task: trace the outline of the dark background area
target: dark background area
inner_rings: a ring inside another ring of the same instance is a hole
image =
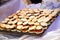
[[[29,0],[34,4],[41,3],[43,1],[41,0]]]
[[[11,0],[0,0],[0,5],[2,5]]]

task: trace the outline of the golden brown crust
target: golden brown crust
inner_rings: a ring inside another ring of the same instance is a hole
[[[1,22],[3,23],[0,23],[0,30],[3,30],[1,29],[8,31],[17,31],[18,33],[18,31],[26,33],[26,32],[30,33],[34,33],[39,34],[43,32],[44,32],[45,28],[46,30],[51,23],[53,19],[54,20],[56,15],[57,15],[60,10],[58,9],[53,10],[49,9],[28,9],[26,8],[22,10],[19,10],[15,13],[17,14],[13,14],[9,16],[8,15],[8,19],[7,17],[4,21]]]

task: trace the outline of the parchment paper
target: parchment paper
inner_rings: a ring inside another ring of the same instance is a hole
[[[60,29],[60,15],[59,14],[55,21],[49,26],[49,28],[44,32],[43,36],[32,36],[32,35],[27,35],[22,33],[0,32],[0,40],[50,40],[51,39],[51,40],[54,40],[55,37],[54,36],[56,35],[57,37],[60,37],[59,33],[60,34],[60,30],[57,29]],[[60,2],[59,3],[53,3],[53,2],[47,1],[45,2],[45,4],[38,3],[38,4],[30,4],[30,5],[27,5],[22,2],[22,0],[20,0],[20,8],[19,9],[22,9],[28,7],[28,8],[37,8],[38,7],[38,8],[50,8],[50,9],[60,8]],[[10,14],[9,12],[8,14],[3,14],[3,15],[7,15]],[[54,38],[51,38],[51,36],[54,37]],[[59,38],[55,38],[59,40]],[[0,18],[3,19],[4,17]],[[57,33],[59,36],[57,36]],[[9,11],[12,12],[13,10],[12,11]],[[17,10],[15,9],[15,10]],[[4,12],[4,11],[3,11]],[[57,30],[57,31],[56,31]],[[56,31],[56,32],[55,31]],[[54,33],[55,33],[55,34]],[[54,35],[53,35],[54,34]],[[48,38],[48,39],[47,38]]]

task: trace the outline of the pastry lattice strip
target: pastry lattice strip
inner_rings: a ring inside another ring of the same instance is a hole
[[[26,33],[26,32],[30,33],[34,33],[39,34],[43,32],[45,31],[43,30],[46,30],[51,23],[52,22],[53,22],[57,15],[60,10],[58,9],[53,10],[49,9],[25,9],[21,10],[18,10],[16,13],[9,16],[3,21],[0,23],[0,30],[13,31],[22,32]]]

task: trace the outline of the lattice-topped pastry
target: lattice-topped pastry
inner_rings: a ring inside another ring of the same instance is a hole
[[[3,21],[0,23],[0,30],[12,31],[21,32],[27,33],[25,32],[30,33],[34,33],[39,34],[43,32],[45,31],[43,30],[46,30],[51,23],[52,21],[53,23],[53,21],[56,17],[58,13],[60,10],[58,9],[53,10],[49,9],[29,9],[25,8],[27,9],[20,10],[19,9],[16,13],[9,16]]]

